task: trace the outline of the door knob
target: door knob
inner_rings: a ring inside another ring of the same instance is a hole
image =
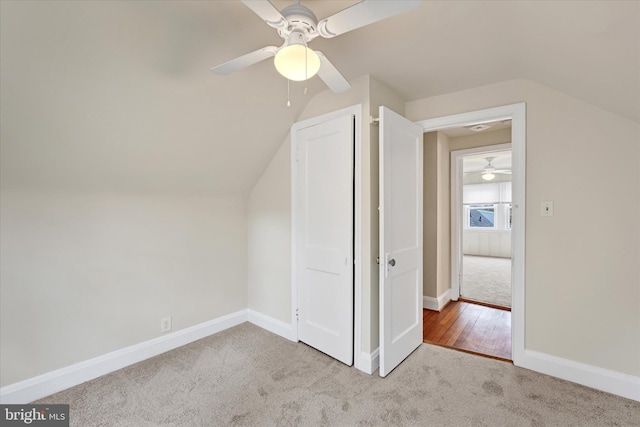
[[[388,264],[392,266],[392,267],[396,265],[396,263],[395,259],[392,259],[388,261]]]

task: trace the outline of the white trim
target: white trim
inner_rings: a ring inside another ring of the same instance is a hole
[[[0,403],[5,404],[25,404],[80,384],[166,352],[240,324],[247,322],[248,314],[246,309],[146,341],[78,363],[0,388]]]
[[[525,347],[525,291],[526,287],[525,278],[526,261],[525,254],[526,241],[525,237],[526,211],[525,195],[526,189],[526,107],[525,103],[512,105],[512,200],[512,304],[511,316],[512,322],[512,362],[517,366],[521,364]]]
[[[446,291],[441,294],[438,298],[435,298],[423,295],[423,308],[436,311],[440,311],[451,299],[451,289],[447,289]]]
[[[522,367],[538,372],[593,388],[630,399],[640,401],[640,377],[622,373],[570,360],[527,349],[524,352]]]
[[[298,329],[297,324],[298,320],[297,313],[298,304],[297,299],[297,239],[297,217],[296,213],[297,199],[297,182],[298,178],[297,165],[297,142],[296,133],[293,126],[290,132],[291,150],[291,164],[290,168],[291,172],[291,302],[290,314],[291,318],[290,324],[293,326],[292,333],[294,341],[298,341]]]
[[[248,308],[248,321],[253,324],[259,327],[282,337],[291,341],[298,342],[294,334],[292,325]]]
[[[362,167],[362,104],[358,104],[329,113],[294,123],[290,131],[291,147],[291,255],[291,322],[292,328],[290,341],[299,341],[296,311],[298,307],[297,298],[297,226],[296,213],[297,199],[296,195],[297,189],[296,144],[296,131],[308,127],[317,125],[323,122],[347,115],[353,115],[355,119],[354,128],[354,155],[355,159],[354,182],[354,266],[354,327],[353,357],[355,368],[360,369],[359,356],[362,339],[362,260],[362,179],[361,175]]]
[[[451,252],[451,300],[457,301],[460,296],[460,279],[463,273],[462,257],[463,217],[462,201],[463,199],[463,157],[473,154],[482,153],[489,153],[512,148],[511,142],[493,145],[460,150],[451,151],[450,156],[451,165],[450,174],[450,183],[451,193],[450,202],[451,224],[451,244],[450,248]]]
[[[379,367],[379,346],[372,353],[360,352],[358,359],[359,370],[368,374],[373,374]]]
[[[522,366],[525,348],[525,211],[526,127],[526,103],[514,104],[415,122],[423,127],[424,133],[428,132],[509,119],[512,119],[512,207],[512,309],[512,361],[517,366]]]
[[[355,118],[354,153],[355,158],[354,165],[354,275],[354,333],[353,337],[354,341],[354,368],[360,369],[360,360],[355,355],[359,354],[362,347],[362,329],[363,325],[362,318],[362,279],[364,264],[362,261],[362,173],[362,105],[357,105],[352,107]]]

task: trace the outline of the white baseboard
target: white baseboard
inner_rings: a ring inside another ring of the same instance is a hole
[[[361,352],[359,355],[359,362],[358,369],[368,374],[373,374],[379,367],[379,348],[377,348],[371,353]]]
[[[630,399],[640,401],[640,377],[626,374],[546,354],[531,350],[525,349],[521,367],[603,391]]]
[[[253,324],[291,341],[297,342],[298,340],[292,325],[282,321],[250,309],[248,309],[248,321]]]
[[[237,312],[143,342],[63,368],[0,388],[0,404],[25,404],[42,398],[115,371],[219,332],[248,321],[248,314],[246,309]]]
[[[451,289],[447,289],[446,291],[441,294],[438,298],[435,298],[427,296],[423,296],[423,308],[436,311],[440,311],[451,299]]]
[[[0,388],[0,404],[25,404],[115,371],[248,321],[260,327],[292,341],[296,341],[291,325],[252,310],[243,310],[122,349],[32,378]],[[531,350],[524,350],[521,367],[583,385],[634,400],[640,402],[640,377],[630,375],[597,367]],[[371,353],[360,352],[358,369],[372,375],[379,367],[379,347]],[[437,299],[433,298],[441,309],[448,300],[448,292]]]

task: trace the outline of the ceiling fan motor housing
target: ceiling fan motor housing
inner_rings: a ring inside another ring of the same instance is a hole
[[[278,30],[279,35],[286,40],[292,32],[300,32],[305,35],[306,43],[315,37],[318,21],[314,13],[308,8],[302,5],[296,4],[284,8],[281,12],[288,22],[288,26]]]

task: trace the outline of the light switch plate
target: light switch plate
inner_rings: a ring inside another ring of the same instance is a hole
[[[553,210],[553,202],[551,201],[543,201],[541,204],[541,216],[543,216],[552,217],[554,213]]]

